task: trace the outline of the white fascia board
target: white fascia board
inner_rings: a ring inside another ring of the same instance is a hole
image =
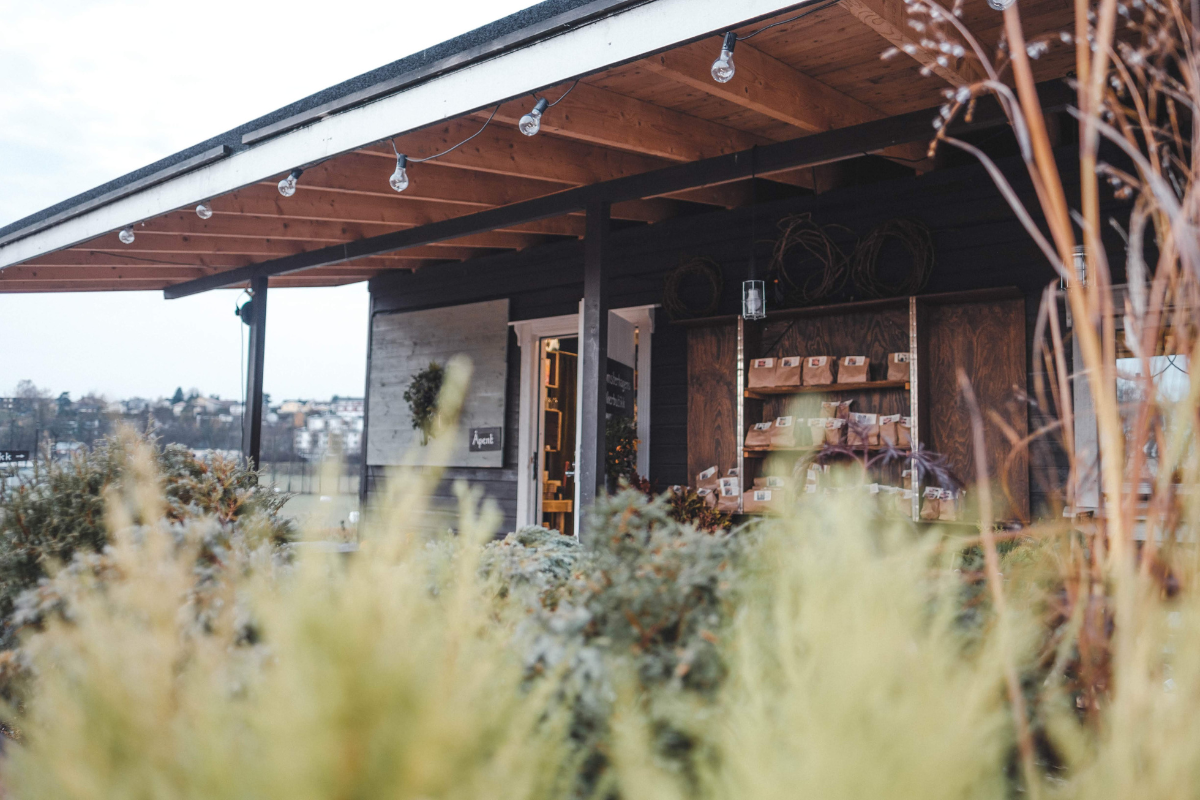
[[[78,244],[111,231],[230,192],[247,185],[413,130],[583,75],[649,54],[796,5],[795,0],[654,0],[430,80],[394,94],[279,135],[256,146],[1,247],[0,268]],[[381,166],[381,186],[390,170]],[[420,180],[419,166],[412,179]]]

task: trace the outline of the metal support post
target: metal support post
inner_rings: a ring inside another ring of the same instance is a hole
[[[249,468],[258,469],[260,465],[262,430],[264,357],[265,349],[265,327],[267,307],[268,277],[254,277],[251,282],[252,300],[250,314],[246,403],[243,412],[243,426],[242,451]]]

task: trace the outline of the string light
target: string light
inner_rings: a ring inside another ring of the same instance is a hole
[[[198,204],[195,210],[198,217],[204,220],[210,219],[213,214],[211,203],[208,199]]]
[[[835,4],[838,0],[828,0],[805,10],[801,13],[787,19],[766,25],[744,36],[739,36],[731,30],[725,34],[720,55],[714,62],[711,69],[711,73],[714,80],[719,83],[727,83],[735,76],[736,69],[733,59],[733,53],[736,42],[750,39],[769,29],[794,22],[810,14]],[[1010,4],[1015,0],[996,0]],[[989,4],[994,0],[988,0]]]
[[[403,192],[409,185],[409,179],[407,173],[407,164],[412,163],[423,163],[443,156],[462,146],[482,133],[493,120],[500,107],[498,104],[487,120],[478,131],[455,145],[439,153],[423,158],[410,158],[404,154],[400,153],[396,147],[394,140],[390,140],[397,159],[396,168],[389,180],[391,187],[398,192]]]
[[[519,119],[518,128],[522,134],[529,136],[533,136],[539,133],[542,115],[549,106],[549,102],[544,98],[539,98],[531,111]]]
[[[390,187],[397,192],[402,192],[409,186],[409,180],[406,168],[408,160],[407,156],[397,153],[396,169],[389,179]]]
[[[134,243],[135,235],[132,226],[127,226],[120,231],[118,235],[119,241],[126,245]]]
[[[711,73],[714,80],[719,83],[728,83],[735,75],[736,69],[733,59],[733,51],[738,39],[735,32],[726,32],[719,57],[712,63]]]
[[[304,171],[299,168],[294,168],[289,175],[278,183],[278,190],[281,195],[285,197],[290,197],[294,195],[296,190],[298,180]]]

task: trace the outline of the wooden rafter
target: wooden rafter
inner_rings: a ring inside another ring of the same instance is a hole
[[[648,70],[669,79],[785,123],[799,130],[814,133],[846,127],[883,118],[883,114],[863,103],[797,70],[785,63],[749,45],[739,44],[734,52],[737,70],[734,80],[724,84],[713,81],[710,72],[713,54],[710,43],[696,43],[659,54],[641,62]],[[916,143],[884,149],[883,154],[909,162],[923,162],[925,147]]]
[[[903,0],[840,0],[840,5],[863,24],[874,30],[888,42],[913,58],[952,85],[957,86],[973,83],[983,76],[977,64],[969,59],[949,59],[948,67],[938,64],[935,56],[917,44],[919,37],[914,37],[912,29],[907,25],[907,13]]]

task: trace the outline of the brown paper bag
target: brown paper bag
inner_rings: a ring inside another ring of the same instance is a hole
[[[824,444],[825,438],[825,418],[809,418],[807,423],[808,437],[807,445],[813,447],[820,447]]]
[[[745,439],[745,447],[749,449],[765,449],[770,446],[773,423],[769,421],[754,424],[747,433]]]
[[[959,518],[959,500],[958,493],[948,489],[941,489],[939,521],[957,521]]]
[[[871,413],[852,413],[847,428],[847,445],[861,447],[865,444],[868,447],[878,447],[880,442],[880,426],[878,420],[878,415]]]
[[[828,356],[811,356],[804,359],[802,371],[802,381],[805,386],[833,384],[834,379],[832,361]]]
[[[793,417],[789,416],[777,417],[770,433],[770,446],[773,448],[791,448],[797,446]]]
[[[776,387],[800,387],[802,380],[802,364],[803,360],[799,355],[789,357],[781,357],[778,361],[776,372]]]
[[[774,388],[776,384],[776,359],[772,358],[751,359],[748,377],[747,388],[751,389],[760,388]]]
[[[901,415],[897,414],[893,415],[879,415],[879,439],[881,445],[897,446],[897,430]]]
[[[912,512],[912,503],[913,491],[910,489],[903,489],[896,493],[896,498],[895,513],[902,517],[911,518]]]
[[[845,436],[845,426],[846,420],[837,418],[825,419],[825,444],[835,446],[843,443]]]
[[[905,449],[911,449],[913,445],[911,433],[912,418],[902,416],[897,426],[897,435],[896,446]]]
[[[786,485],[786,479],[781,476],[765,476],[753,478],[753,489],[785,489]]]
[[[697,474],[696,479],[696,487],[698,492],[701,489],[707,489],[713,491],[717,489],[719,479],[717,466],[712,466]]]
[[[926,487],[920,512],[920,519],[928,521],[939,520],[941,511],[941,490],[936,487]]]
[[[703,488],[696,491],[697,496],[707,505],[711,508],[716,508],[718,497],[718,493],[708,488]]]
[[[887,367],[886,380],[891,381],[910,381],[910,354],[906,352],[891,353],[888,358]]]
[[[781,489],[751,489],[743,494],[743,508],[746,513],[780,513],[786,505],[786,492]]]
[[[717,510],[723,513],[737,513],[741,494],[740,483],[737,477],[726,477],[719,480],[719,487],[716,505]]]
[[[864,356],[846,356],[841,359],[838,368],[838,383],[863,383],[869,381],[869,359]]]
[[[821,416],[824,418],[836,418],[844,420],[848,420],[850,416],[850,408],[853,400],[845,401],[823,401],[821,405]]]

